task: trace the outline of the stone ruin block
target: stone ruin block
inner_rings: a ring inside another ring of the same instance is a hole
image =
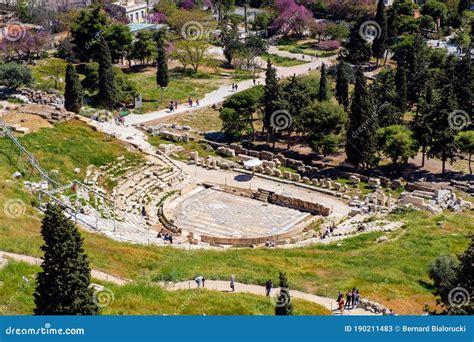
[[[377,187],[381,185],[380,179],[378,178],[369,178],[368,183],[369,186],[372,187]]]
[[[272,161],[274,157],[274,154],[271,152],[267,151],[263,151],[260,153],[260,157],[262,160],[271,161]]]
[[[265,167],[269,166],[267,167],[273,168],[277,165],[275,165],[275,162],[271,161],[263,161],[263,166]]]
[[[358,177],[353,175],[352,174],[349,178],[350,183],[353,184],[358,185],[361,181],[362,180]]]
[[[260,153],[259,151],[249,150],[248,153],[248,155],[253,157],[256,158],[260,158]]]
[[[283,173],[283,177],[286,179],[291,179],[291,175],[292,173],[288,171],[284,171]]]
[[[276,177],[280,177],[282,176],[282,172],[278,169],[273,169],[273,175]]]

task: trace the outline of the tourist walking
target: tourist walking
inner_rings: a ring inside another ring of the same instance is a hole
[[[353,304],[353,306],[357,307],[359,306],[360,298],[359,290],[357,289],[355,289],[352,294]]]
[[[195,103],[196,101],[196,105],[198,108],[200,104],[199,103],[199,99],[196,99]]]
[[[235,290],[235,275],[231,275],[230,280],[230,287],[232,290],[233,293]]]
[[[176,101],[174,101],[174,108],[177,109],[178,109],[178,102]]]
[[[190,98],[188,98],[188,103],[189,107],[192,107],[193,103],[193,100]]]
[[[267,280],[267,281],[265,285],[266,292],[266,296],[270,296],[271,291],[273,287],[273,284],[271,279]]]
[[[200,285],[202,285],[204,281],[204,277],[202,276],[197,276],[195,279],[195,280],[197,287],[198,288],[202,286]]]
[[[352,300],[352,291],[350,290],[349,289],[346,295],[346,300],[345,307],[349,308],[350,304],[351,306]]]

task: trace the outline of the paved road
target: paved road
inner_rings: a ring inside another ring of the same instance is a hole
[[[357,308],[346,310],[342,313],[338,310],[336,310],[337,304],[335,300],[331,298],[314,295],[295,290],[290,290],[291,297],[301,299],[318,304],[329,310],[334,314],[353,315],[375,315],[374,313],[360,308]],[[249,293],[257,295],[265,295],[265,286],[252,285],[235,282],[235,293]],[[214,280],[205,280],[205,287],[207,289],[231,293],[230,285],[228,281]],[[178,290],[196,288],[196,284],[194,280],[190,281],[187,281],[176,283],[167,284],[163,283],[161,284],[168,290]],[[281,289],[276,288],[272,290],[271,296],[274,300]]]

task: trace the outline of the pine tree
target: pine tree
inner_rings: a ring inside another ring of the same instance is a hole
[[[45,244],[41,248],[44,252],[42,270],[37,277],[37,284],[34,296],[35,306],[34,315],[96,315],[99,309],[93,299],[93,289],[90,288],[91,272],[88,261],[83,248],[83,240],[77,228],[62,212],[58,206],[48,205],[42,224],[41,233]]]
[[[397,106],[400,110],[403,115],[407,110],[407,92],[408,92],[407,88],[407,84],[406,69],[402,66],[401,66],[397,68],[397,69],[395,77],[395,81],[397,94],[396,103]]]
[[[96,45],[96,51],[95,58],[99,66],[99,87],[98,100],[101,106],[107,109],[113,109],[116,102],[116,89],[115,74],[113,68],[112,60],[110,50],[106,41],[104,37],[100,36],[97,44]]]
[[[346,111],[349,105],[349,81],[347,67],[346,63],[342,60],[337,67],[336,86],[336,98],[339,104],[343,106]]]
[[[291,300],[287,278],[285,273],[280,272],[279,277],[279,281],[280,293],[278,296],[276,305],[275,310],[275,315],[293,315],[293,306]]]
[[[274,134],[273,130],[270,124],[270,119],[272,114],[277,110],[276,105],[276,101],[278,97],[279,88],[277,76],[276,68],[273,67],[270,58],[267,61],[267,66],[265,74],[266,77],[265,82],[263,101],[264,113],[264,126],[263,128],[267,130],[267,142],[269,142],[270,135]]]
[[[356,80],[354,92],[350,108],[349,119],[349,123],[347,133],[346,149],[347,161],[357,167],[361,166],[365,168],[373,166],[376,162],[376,156],[377,147],[376,136],[377,122],[376,113],[374,113],[370,95],[367,88],[366,79],[360,66],[356,73]]]
[[[157,49],[157,67],[156,80],[157,84],[161,89],[161,103],[163,100],[163,90],[168,86],[169,80],[168,70],[167,59],[166,53],[164,45],[164,40],[161,33],[156,37]]]
[[[376,64],[378,67],[379,63],[379,59],[383,57],[386,51],[387,47],[387,19],[386,15],[385,10],[384,0],[379,0],[377,6],[377,10],[375,20],[378,24],[380,28],[380,31],[377,36],[374,40],[372,44],[372,50],[373,56],[377,58]]]
[[[66,110],[73,112],[77,114],[80,112],[83,103],[82,86],[74,65],[69,63],[66,69],[65,84],[65,91],[64,95],[65,101],[64,105]]]
[[[328,88],[327,71],[326,66],[323,62],[321,69],[320,81],[319,88],[318,99],[320,102],[325,101],[329,99],[328,92]]]
[[[430,124],[432,127],[432,143],[428,151],[428,155],[431,157],[435,157],[441,159],[442,163],[442,173],[445,174],[445,165],[447,160],[454,160],[456,152],[456,145],[455,140],[456,128],[450,126],[450,122],[449,118],[451,113],[452,113],[458,108],[454,91],[452,84],[448,84],[445,89],[442,90],[442,97],[437,102],[433,109],[432,113],[430,116]]]

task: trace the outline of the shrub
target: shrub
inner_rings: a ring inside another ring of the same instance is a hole
[[[33,78],[30,70],[24,65],[12,62],[0,65],[0,85],[3,85],[15,89],[22,86],[27,86],[33,83]]]

